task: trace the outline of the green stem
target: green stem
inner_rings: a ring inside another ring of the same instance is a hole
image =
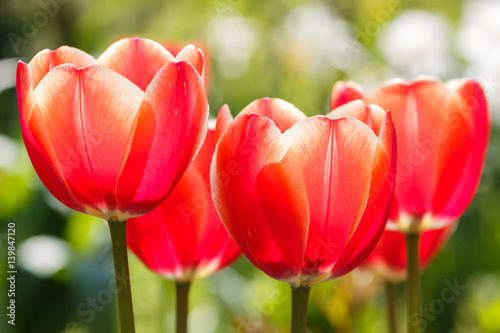
[[[408,333],[420,333],[421,329],[421,316],[420,305],[421,301],[420,297],[420,280],[419,257],[419,243],[420,233],[406,233],[407,249],[407,275],[408,273],[407,281],[407,311]]]
[[[392,282],[386,282],[386,294],[388,310],[388,325],[390,333],[398,333],[398,322],[397,289],[397,285]]]
[[[190,282],[176,282],[176,333],[187,333],[187,326],[188,304],[188,297],[190,285]]]
[[[292,299],[292,305],[291,328],[291,333],[307,333],[307,316],[308,300],[311,286],[301,286],[299,287],[291,287]]]
[[[122,333],[135,333],[133,310],[131,290],[126,239],[126,221],[122,221],[122,222],[110,220],[108,223],[110,231],[112,246],[114,263],[117,297],[120,332]]]
[[[166,295],[161,298],[161,304],[160,302],[158,317],[159,315],[159,328],[158,332],[171,332],[170,322],[166,320],[168,311],[170,310],[170,298],[165,296],[171,294],[171,280],[166,279],[162,278],[161,281],[161,295]]]

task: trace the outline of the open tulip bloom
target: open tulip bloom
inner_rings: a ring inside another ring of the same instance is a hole
[[[241,253],[238,247],[228,234],[219,217],[211,199],[210,182],[210,165],[215,147],[214,134],[213,128],[209,128],[204,144],[193,162],[169,196],[158,207],[148,214],[130,219],[127,226],[127,242],[130,249],[154,272],[168,279],[173,279],[176,284],[177,311],[176,330],[179,333],[187,331],[187,305],[189,286],[192,281],[209,275],[231,264]]]
[[[426,230],[443,228],[454,224],[470,203],[478,185],[485,157],[490,128],[488,108],[484,92],[478,83],[472,80],[462,79],[451,80],[445,83],[431,77],[422,77],[408,83],[397,79],[386,82],[372,93],[365,96],[360,87],[353,83],[337,82],[333,88],[331,99],[332,109],[352,100],[361,99],[369,103],[374,103],[391,112],[398,137],[398,169],[391,213],[386,228],[407,234],[408,278],[407,289],[409,333],[418,332],[420,327],[419,255],[418,253],[420,233]]]
[[[347,104],[324,116],[307,117],[292,105],[282,100],[265,98],[252,102],[233,120],[226,105],[220,109],[215,133],[217,142],[211,169],[212,194],[215,206],[229,233],[249,260],[258,268],[271,277],[289,283],[292,288],[292,332],[306,332],[307,304],[310,287],[317,283],[346,274],[363,261],[375,246],[385,226],[392,198],[396,163],[396,140],[391,115],[379,107],[358,101]]]
[[[29,64],[19,63],[17,73],[17,92],[22,134],[31,161],[42,182],[55,197],[72,209],[102,218],[109,222],[114,256],[121,332],[135,332],[128,274],[126,238],[126,222],[128,218],[148,213],[162,202],[182,176],[202,144],[207,129],[208,107],[204,81],[204,61],[202,51],[188,45],[175,58],[161,45],[146,39],[133,38],[121,40],[110,46],[97,60],[83,51],[64,46],[54,51],[44,50],[37,54]]]

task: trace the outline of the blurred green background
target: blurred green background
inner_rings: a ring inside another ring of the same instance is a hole
[[[108,230],[103,222],[65,208],[47,192],[34,172],[24,149],[20,132],[15,89],[15,70],[18,59],[27,62],[42,49],[70,45],[97,56],[111,43],[125,36],[145,37],[164,43],[193,43],[205,49],[211,64],[209,102],[212,116],[227,102],[234,115],[254,99],[266,96],[284,98],[309,115],[327,112],[330,89],[337,80],[355,80],[369,91],[385,80],[397,76],[410,80],[420,74],[431,74],[443,79],[467,76],[481,81],[489,99],[493,126],[486,164],[476,197],[461,219],[457,230],[445,248],[423,275],[424,332],[500,332],[500,162],[499,158],[500,130],[500,1],[416,0],[395,1],[365,0],[308,1],[302,0],[224,0],[208,1],[108,0],[0,0],[0,237],[0,332],[59,333],[115,332],[115,309],[108,293],[113,276]],[[267,277],[243,258],[233,266],[209,278],[195,282],[191,293],[190,326],[191,333],[232,332],[289,332],[290,295],[288,286]],[[366,271],[356,270],[345,277],[315,286],[312,290],[309,313],[310,332],[387,332],[384,289],[377,277]],[[172,282],[163,280],[150,272],[132,255],[130,260],[137,332],[173,332],[174,310],[174,288]],[[7,324],[7,249],[6,236],[8,223],[15,223],[17,248],[16,327]],[[442,302],[441,293],[450,282],[464,286],[453,302]],[[399,291],[402,299],[404,289],[401,284]]]

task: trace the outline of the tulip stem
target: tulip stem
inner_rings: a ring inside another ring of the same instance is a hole
[[[310,290],[311,286],[300,286],[291,288],[292,300],[292,305],[291,328],[291,333],[307,333],[307,314],[308,302]]]
[[[395,283],[387,281],[385,285],[386,287],[386,294],[388,310],[388,325],[390,333],[398,333],[398,315],[397,286]]]
[[[171,332],[172,330],[170,326],[172,324],[167,320],[168,316],[167,315],[170,309],[170,299],[168,296],[171,291],[171,281],[162,277],[161,282],[161,294],[165,296],[161,296],[161,303],[159,307],[159,320],[160,324],[159,327],[158,332]]]
[[[420,280],[419,257],[419,245],[420,233],[406,233],[407,249],[407,271],[408,275],[407,280],[407,311],[408,333],[419,333],[421,330],[421,315],[420,304],[421,300],[420,289]]]
[[[108,223],[110,231],[114,263],[116,287],[119,319],[120,333],[135,333],[135,329],[134,320],[132,300],[130,280],[126,238],[126,221],[118,221],[110,220]]]
[[[176,281],[175,286],[176,284],[176,333],[187,333],[187,327],[188,305],[188,297],[190,285],[190,282],[180,282]]]

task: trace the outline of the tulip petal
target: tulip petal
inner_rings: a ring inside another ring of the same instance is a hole
[[[199,175],[199,179],[190,186],[192,194],[191,195],[192,206],[205,211],[205,221],[207,222],[200,226],[200,232],[197,249],[195,256],[201,273],[208,274],[220,267],[224,267],[236,259],[240,252],[238,247],[231,238],[221,221],[213,203],[211,196],[210,177],[210,166],[215,148],[214,131],[214,123],[209,123],[209,128],[204,142],[196,157],[179,183],[166,200],[173,196],[185,178],[192,174],[191,170],[195,170]],[[211,266],[211,270],[203,270],[203,266]],[[188,198],[184,201],[189,202]],[[190,251],[194,251],[193,247]]]
[[[411,196],[419,199],[415,204],[420,206],[414,214],[419,217],[425,212],[432,211],[433,201],[436,194],[436,185],[439,180],[436,168],[437,157],[439,156],[440,144],[435,138],[437,133],[441,132],[453,136],[452,140],[456,139],[457,143],[467,141],[468,132],[458,131],[453,134],[449,132],[449,123],[446,105],[449,103],[449,95],[447,90],[441,82],[434,80],[417,80],[411,86],[409,103],[413,103],[416,118],[414,128],[416,129],[415,136],[408,138],[413,141],[413,145],[410,150],[404,151],[402,147],[399,151],[405,153],[406,160],[410,166],[414,169],[414,187],[411,189],[404,188],[405,191],[412,191],[401,193],[406,200]],[[447,169],[450,174],[451,178],[456,178],[452,169],[448,165]],[[449,140],[446,144],[449,148],[455,145],[450,145],[453,141]],[[457,160],[459,166],[464,162]],[[460,143],[459,146],[465,147]]]
[[[211,170],[212,196],[220,216],[228,231],[243,252],[251,262],[272,277],[282,280],[292,278],[300,272],[308,225],[308,207],[306,194],[300,171],[296,166],[296,162],[283,141],[279,130],[270,119],[254,114],[239,115],[227,128],[217,145]],[[245,193],[244,197],[238,196],[239,193]]]
[[[202,204],[206,211],[206,218],[207,222],[202,230],[196,255],[201,265],[204,263],[217,262],[217,266],[214,267],[214,270],[228,265],[237,258],[240,254],[239,248],[229,235],[220,218],[211,199],[210,193],[204,200],[200,195],[201,191],[197,195],[197,204],[200,205]]]
[[[138,213],[146,213],[155,207],[164,199],[179,180],[193,159],[203,142],[207,129],[208,107],[206,92],[203,88],[202,78],[190,64],[183,62],[168,64],[160,70],[147,89],[137,119],[136,126],[126,159],[117,186],[117,199],[120,210]]]
[[[32,88],[28,65],[22,62],[18,64],[17,77],[17,84],[19,113],[22,133],[24,142],[34,168],[42,181],[47,188],[56,198],[69,207],[80,212],[86,212],[85,208],[75,199],[62,175],[55,158],[54,152],[43,123],[43,119],[40,114]]]
[[[377,243],[384,229],[390,212],[395,180],[397,161],[396,136],[394,126],[389,113],[386,113],[379,135],[372,167],[371,174],[369,198],[364,212],[359,224],[348,241],[332,271],[334,277],[342,276],[350,271],[361,263],[373,249]]]
[[[175,59],[164,47],[157,43],[147,39],[135,38],[127,38],[119,41],[111,45],[97,60],[99,64],[110,69],[115,72],[124,76],[136,85],[144,92],[148,86],[160,69],[167,64],[175,61]]]
[[[378,273],[383,275],[383,277],[395,282],[404,279],[406,270],[406,251],[407,253],[405,234],[400,231],[389,230],[385,229],[377,245],[365,262],[363,264],[373,268]],[[421,236],[420,249],[422,248],[424,235],[428,235],[433,230],[423,231]]]
[[[444,118],[441,128],[447,136],[442,142],[438,142],[436,153],[436,181],[432,214],[438,215],[447,220],[453,220],[463,212],[470,202],[478,185],[485,156],[489,133],[489,119],[486,98],[480,86],[475,81],[458,80],[449,81],[447,85],[451,92],[450,108]]]
[[[146,266],[157,273],[165,277],[176,277],[176,272],[182,276],[182,264],[178,256],[178,251],[171,242],[172,238],[166,225],[160,224],[163,219],[162,211],[159,207],[147,214],[148,218],[144,218],[145,215],[129,219],[127,222],[127,244],[130,250],[143,261]]]
[[[284,133],[297,157],[306,185],[310,209],[310,221],[309,234],[304,258],[305,264],[303,274],[316,274],[319,266],[331,266],[337,259],[352,230],[358,223],[365,208],[368,196],[372,164],[377,138],[369,127],[352,117],[347,117],[334,120],[320,116],[310,118],[297,124]],[[308,262],[316,263],[308,266]]]
[[[422,270],[426,268],[434,259],[439,253],[446,244],[449,239],[453,234],[457,226],[456,222],[443,228],[437,229],[429,229],[422,233],[421,238],[419,251],[420,251],[419,257],[420,261],[420,265]]]
[[[333,87],[331,96],[330,101],[330,110],[333,110],[338,107],[347,103],[358,99],[362,100],[364,99],[364,95],[363,91],[361,87],[355,83],[351,81],[345,82],[339,81]]]
[[[129,228],[136,226],[133,231],[133,237],[142,240],[136,244],[142,248],[131,247],[151,269],[166,274],[169,269],[180,274],[184,271],[195,268],[198,264],[197,251],[207,220],[207,204],[210,197],[202,176],[195,168],[189,168],[170,196],[163,201],[161,205],[150,213],[131,220],[132,224]]]
[[[228,265],[238,257],[240,253],[238,246],[233,241],[222,223],[213,203],[211,196],[210,177],[210,167],[215,147],[215,135],[214,126],[209,121],[209,128],[204,142],[195,159],[188,169],[194,168],[201,175],[205,190],[206,198],[201,195],[202,191],[201,189],[194,194],[197,199],[196,201],[197,205],[202,206],[206,211],[206,223],[203,228],[198,247],[197,256],[201,266],[204,264],[212,264],[218,261],[218,265],[213,267],[214,270]],[[187,171],[183,178],[187,176]]]
[[[66,46],[63,46],[53,51],[49,50],[44,50],[40,52],[30,61],[29,66],[30,75],[31,75],[33,90],[37,87],[39,83],[50,70],[61,64],[71,64],[78,68],[82,68],[92,64],[96,61],[92,56],[78,49]]]
[[[35,90],[36,101],[40,110],[41,122],[45,129],[54,151],[54,156],[63,177],[77,200],[84,206],[102,212],[109,212],[116,209],[115,198],[116,184],[134,119],[141,101],[143,94],[138,88],[122,77],[103,67],[97,66],[90,66],[80,70],[71,65],[62,65],[49,72]]]
[[[283,100],[274,98],[262,98],[252,102],[241,111],[241,114],[258,114],[272,120],[280,130],[282,133],[284,132],[298,122],[307,118],[307,116],[293,105]]]
[[[196,157],[193,161],[190,166],[196,169],[202,176],[205,182],[203,182],[209,186],[210,182],[210,167],[213,156],[213,153],[215,149],[215,138],[214,123],[211,121],[209,121],[208,126],[208,130],[204,139],[203,143],[201,147],[196,155]],[[208,193],[211,192],[209,188]]]
[[[443,84],[435,79],[426,78],[417,80],[410,84],[400,81],[390,81],[380,88],[370,97],[371,101],[391,111],[395,126],[400,134],[398,138],[398,172],[393,211],[396,215],[390,217],[397,221],[400,210],[419,218],[432,209],[432,202],[434,195],[435,157],[436,142],[431,139],[440,128],[443,116],[443,109],[448,103],[448,94]]]
[[[153,270],[167,277],[173,277],[178,280],[189,280],[205,276],[222,267],[226,266],[236,259],[240,253],[239,249],[227,232],[219,217],[211,199],[209,175],[210,164],[214,150],[214,130],[210,128],[203,145],[194,161],[187,170],[172,192],[158,207],[148,214],[128,220],[128,246]]]
[[[369,112],[367,112],[367,107],[365,103],[361,100],[353,100],[355,101],[350,101],[340,105],[325,115],[325,117],[332,119],[338,119],[347,116],[351,116],[357,119],[361,120],[365,123],[367,123],[370,116]]]
[[[378,137],[380,129],[385,118],[385,111],[376,105],[366,105],[363,101],[359,100],[354,100],[356,101],[349,102],[336,108],[326,115],[327,118],[334,119],[338,119],[342,117],[349,116],[353,117],[363,122],[371,128]]]
[[[200,76],[204,77],[205,75],[204,68],[205,70],[205,65],[204,56],[202,50],[198,49],[193,45],[187,45],[177,54],[175,58],[176,62],[185,61],[192,64],[198,72]]]
[[[222,134],[228,125],[232,122],[233,118],[230,111],[229,106],[226,104],[220,108],[217,118],[215,130],[215,138],[214,136],[215,143],[217,143]]]

